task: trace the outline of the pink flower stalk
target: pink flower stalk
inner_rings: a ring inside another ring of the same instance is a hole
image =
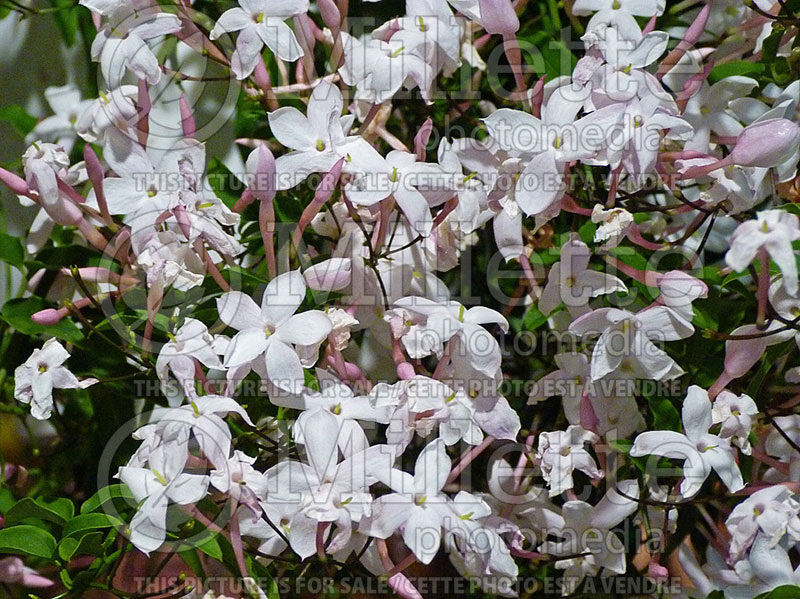
[[[541,111],[544,98],[544,86],[546,82],[546,75],[541,76],[534,86],[529,92],[529,100],[531,108],[531,114],[537,118],[541,118]]]
[[[292,240],[294,247],[298,247],[304,230],[331,197],[338,183],[345,158],[340,158],[333,166],[329,172],[325,174],[320,183],[315,191],[315,195],[312,201],[304,210],[300,218],[297,226],[293,234]]]
[[[700,11],[692,23],[687,29],[682,39],[678,44],[664,59],[660,65],[656,76],[660,79],[674,66],[675,66],[686,53],[693,48],[698,41],[705,30],[711,10],[711,4],[709,1]]]
[[[149,91],[149,86],[145,78],[141,78],[138,82],[137,109],[139,115],[137,125],[137,139],[142,147],[146,147],[149,133],[149,115],[152,106]]]
[[[262,93],[268,109],[272,111],[279,109],[279,103],[273,89],[270,77],[263,59],[264,58],[260,56],[253,73],[253,78],[256,84]],[[242,140],[236,140],[239,144]]]

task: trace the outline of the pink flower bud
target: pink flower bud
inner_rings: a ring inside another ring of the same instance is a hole
[[[424,161],[426,157],[426,147],[432,131],[432,120],[428,117],[420,128],[414,138],[414,143],[415,153],[419,161]]]
[[[186,99],[184,94],[181,94],[179,102],[182,129],[185,137],[190,138],[195,138],[196,128],[193,112]]]
[[[43,326],[50,326],[58,324],[64,315],[58,310],[50,308],[51,309],[44,309],[35,313],[31,317],[31,319],[35,324]]]
[[[653,580],[662,582],[667,580],[669,576],[669,572],[667,568],[654,561],[651,561],[648,567],[648,576]]]
[[[397,365],[396,369],[397,373],[399,379],[403,380],[407,380],[412,378],[416,375],[413,365],[407,362],[402,362]]]
[[[739,135],[730,156],[733,163],[742,166],[768,168],[777,166],[792,156],[800,144],[800,129],[796,123],[784,118],[776,118],[754,123],[745,128]]]
[[[317,5],[321,16],[326,26],[335,32],[338,31],[341,21],[341,13],[333,0],[318,0]]]
[[[0,167],[0,181],[10,189],[14,194],[27,196],[31,193],[25,180],[18,176]]]
[[[580,417],[580,423],[583,428],[597,434],[599,427],[599,419],[590,398],[586,392],[584,392],[581,397],[579,409]]]
[[[268,147],[262,143],[258,147],[248,158],[247,163],[248,171],[251,175],[249,182],[249,188],[253,195],[259,200],[263,202],[271,202],[275,196],[276,190],[276,180],[275,159]]]
[[[520,26],[520,23],[510,0],[479,0],[479,4],[482,24],[487,33],[493,34],[510,35],[516,33]]]
[[[750,369],[761,357],[766,350],[768,341],[767,337],[760,337],[751,339],[733,339],[726,341],[725,347],[726,351],[724,363],[724,371],[732,378],[738,378],[747,373]],[[734,330],[732,335],[737,336],[758,335],[761,331],[754,325],[745,325]]]
[[[333,258],[314,265],[304,271],[303,275],[309,288],[319,291],[335,291],[343,289],[350,283],[351,277],[351,260],[348,258]]]

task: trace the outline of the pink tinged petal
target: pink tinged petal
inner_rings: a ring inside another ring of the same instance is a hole
[[[52,412],[53,404],[52,391],[53,389],[52,378],[49,372],[34,374],[32,384],[31,415],[35,418],[41,420],[48,419]]]
[[[463,321],[478,324],[495,324],[499,325],[503,332],[508,332],[509,328],[509,324],[507,320],[503,315],[496,311],[482,306],[475,306],[465,311]]]
[[[637,350],[636,359],[643,370],[647,377],[656,380],[661,380],[666,377],[673,377],[684,372],[667,353],[658,347],[645,337],[641,332],[637,331],[634,338],[634,346]]]
[[[619,322],[625,318],[632,315],[624,311],[612,308],[601,308],[592,311],[576,319],[569,327],[570,331],[580,336],[596,334],[601,334],[612,325]]]
[[[283,342],[303,346],[312,346],[321,342],[329,335],[332,329],[332,324],[330,319],[321,311],[314,310],[297,314],[291,317],[276,330],[276,334]]]
[[[556,262],[551,268],[548,274],[547,282],[539,298],[538,307],[542,314],[549,315],[557,307],[561,304],[562,299],[561,295],[562,291],[561,266],[561,262]]]
[[[797,581],[792,570],[792,565],[786,550],[780,545],[771,545],[769,539],[762,535],[758,535],[750,551],[749,561],[754,575],[770,587],[774,587],[787,584],[796,585]]]
[[[659,31],[654,31],[643,36],[641,40],[637,43],[634,50],[627,55],[626,61],[635,67],[643,67],[653,63],[661,57],[666,49],[669,41],[669,34]]]
[[[223,415],[231,413],[239,414],[244,421],[253,427],[253,424],[246,411],[235,399],[223,396],[215,395],[207,395],[194,399],[195,408],[202,414],[212,414]]]
[[[252,18],[250,14],[241,8],[237,7],[228,10],[222,14],[212,30],[210,34],[210,40],[217,40],[222,34],[240,30],[252,23]]]
[[[429,564],[438,552],[441,544],[441,516],[433,509],[415,506],[412,510],[404,528],[403,535],[404,542],[422,564]]]
[[[733,451],[729,448],[721,447],[715,447],[706,451],[703,456],[718,475],[730,492],[734,493],[742,489],[745,485],[740,471],[735,459]]]
[[[54,338],[46,341],[37,356],[39,363],[46,363],[49,367],[53,367],[61,365],[68,359],[70,355],[62,345]]]
[[[608,374],[617,370],[622,362],[623,357],[623,353],[614,341],[615,337],[618,341],[620,337],[620,331],[617,329],[610,329],[603,333],[594,348],[592,354],[591,363],[590,376],[593,381],[597,381]]]
[[[269,282],[262,298],[261,305],[264,318],[270,324],[277,326],[288,320],[298,309],[306,295],[306,285],[301,273],[297,270],[281,274]]]
[[[577,281],[577,286],[585,288],[584,292],[588,294],[588,297],[596,297],[617,292],[627,292],[627,287],[620,279],[612,275],[592,270],[586,270],[580,276]]]
[[[481,326],[466,322],[463,325],[462,351],[466,351],[468,360],[471,366],[480,372],[492,377],[496,374],[501,365],[502,357],[498,341],[487,331]]]
[[[178,475],[168,487],[166,493],[170,500],[180,505],[184,505],[198,502],[207,494],[209,482],[209,477],[205,475],[199,475],[182,473]]]
[[[321,132],[313,128],[308,120],[297,108],[286,106],[269,113],[268,118],[270,129],[277,140],[284,146],[294,150],[312,150],[316,148],[318,136]]]
[[[233,368],[250,362],[265,352],[270,345],[274,344],[267,335],[265,331],[261,329],[250,329],[238,332],[231,341],[226,351],[224,362],[225,368]]]
[[[299,555],[301,559],[305,559],[316,553],[316,538],[318,525],[317,521],[301,513],[298,513],[291,518],[289,533],[289,539],[292,550]]]
[[[546,125],[539,119],[527,113],[513,109],[501,108],[484,119],[488,131],[493,140],[503,149],[507,151],[515,150],[525,152],[540,152],[546,150]]]
[[[359,531],[366,535],[384,539],[388,538],[401,526],[407,521],[413,507],[413,501],[410,496],[393,493],[377,498],[373,504],[372,516],[362,521]]]
[[[563,194],[565,190],[563,174],[563,165],[556,162],[554,152],[546,151],[533,157],[524,170],[517,181],[515,189],[515,196],[521,210],[528,216],[540,214],[544,212],[554,204]]]
[[[107,127],[104,137],[105,142],[103,157],[119,176],[132,178],[141,177],[143,173],[149,176],[154,172],[152,163],[146,152],[139,143],[134,134],[121,131],[115,127]],[[112,200],[111,195],[107,190],[106,194],[110,209]],[[105,179],[105,186],[109,183],[110,179]]]
[[[146,22],[140,24],[135,27],[135,34],[142,39],[147,40],[155,38],[160,36],[178,32],[181,28],[181,21],[176,15],[164,13],[159,13],[148,17]]]
[[[446,452],[444,443],[442,439],[436,439],[427,445],[420,453],[415,463],[414,486],[415,492],[426,497],[435,497],[443,487],[450,472],[451,462]]]
[[[618,482],[615,487],[610,488],[594,508],[591,518],[592,525],[599,528],[608,529],[615,527],[626,518],[635,513],[639,506],[638,502],[639,492],[638,482],[634,480],[624,480]]]
[[[394,190],[393,194],[398,205],[412,228],[425,238],[430,234],[433,224],[433,220],[428,203],[424,196],[416,189],[405,184],[402,180],[399,186]]]
[[[217,300],[217,309],[221,320],[231,327],[239,331],[243,331],[248,329],[263,328],[263,322],[261,310],[255,302],[250,296],[238,291],[232,291],[226,293]]]
[[[308,118],[312,127],[312,133],[327,137],[329,133],[329,128],[338,126],[336,123],[341,115],[343,108],[343,98],[341,92],[337,86],[323,79],[314,89],[308,103],[307,110]]]
[[[493,230],[496,244],[503,257],[506,261],[514,260],[518,259],[524,253],[524,246],[522,238],[522,217],[521,213],[511,214],[507,211],[503,209],[493,220]]]
[[[634,443],[630,451],[631,457],[641,457],[649,455],[654,455],[662,457],[680,459],[685,459],[689,456],[699,454],[695,444],[690,441],[685,435],[672,431],[649,431],[640,434],[635,438]]]
[[[267,374],[270,381],[282,390],[297,394],[302,392],[305,380],[303,368],[297,353],[289,345],[278,339],[272,339],[269,344],[265,357]]]
[[[249,76],[255,68],[258,62],[263,43],[258,31],[257,25],[252,23],[239,32],[236,43],[236,48],[231,59],[231,68],[237,79],[242,80]]]
[[[473,415],[473,419],[485,433],[497,439],[506,440],[515,440],[521,428],[521,424],[519,414],[512,408],[504,397],[499,397],[490,409],[486,410],[479,404]]]
[[[81,388],[81,383],[73,373],[66,368],[58,366],[50,369],[50,373],[52,381],[53,388],[66,389],[70,389]]]
[[[293,62],[302,57],[304,53],[297,40],[292,30],[288,25],[278,18],[268,17],[255,28],[261,40],[264,44],[268,46],[277,57],[288,62]]]
[[[125,41],[124,50],[128,57],[127,67],[140,79],[145,79],[149,84],[154,85],[160,81],[161,76],[161,72],[158,61],[146,42],[137,35],[132,32]],[[119,51],[124,51],[121,47]]]
[[[682,419],[687,438],[692,442],[697,443],[707,436],[708,430],[711,426],[712,422],[712,406],[707,392],[698,386],[692,384],[687,391],[687,395],[683,402],[682,415]]]
[[[339,421],[329,410],[317,409],[304,420],[303,435],[308,462],[313,468],[319,480],[323,481],[335,468],[338,462],[337,447],[339,432]]]
[[[168,502],[166,495],[162,492],[149,496],[144,502],[133,518],[130,525],[131,530],[130,541],[141,551],[147,555],[158,548],[163,544],[166,537],[165,527]]]
[[[329,172],[340,158],[338,154],[332,151],[320,152],[315,149],[292,152],[280,156],[275,160],[277,190],[285,190],[294,187],[304,180],[312,173],[324,173]],[[348,197],[355,203],[360,203],[359,199],[348,193]],[[384,190],[381,200],[388,195]]]
[[[796,295],[798,288],[798,275],[796,257],[792,247],[790,238],[773,235],[766,240],[765,246],[770,256],[780,268],[786,290],[790,295]]]
[[[120,467],[118,476],[123,483],[127,486],[133,495],[137,502],[142,502],[145,498],[155,494],[158,489],[164,487],[157,480],[153,472],[146,468]]]

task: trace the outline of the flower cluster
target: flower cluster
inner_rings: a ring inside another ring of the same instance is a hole
[[[93,418],[129,403],[136,445],[114,472],[117,496],[130,502],[113,521],[138,552],[172,551],[198,574],[196,549],[228,567],[257,596],[255,577],[294,565],[332,574],[354,566],[385,580],[400,597],[422,597],[409,572],[447,568],[493,594],[516,597],[519,581],[541,568],[569,595],[598,577],[641,574],[661,584],[678,575],[702,596],[752,597],[786,584],[800,586],[800,478],[798,221],[799,81],[781,78],[781,68],[797,70],[797,18],[791,3],[604,0],[529,3],[506,0],[406,0],[401,15],[359,30],[345,0],[240,0],[234,3],[79,0],[96,31],[89,48],[105,86],[97,98],[83,99],[74,85],[47,90],[53,114],[31,128],[19,173],[0,168],[0,179],[25,206],[39,207],[24,245],[30,312],[6,322],[22,333],[50,337],[15,371],[13,396],[65,438],[75,405],[90,398]],[[207,57],[237,91],[237,149],[210,161],[191,90],[207,77],[180,72],[185,56]],[[569,17],[576,55],[564,46],[558,71],[541,63],[553,54],[530,52],[531,6],[538,4],[549,22]],[[99,551],[91,578],[113,585],[112,546],[64,543],[56,551],[65,565],[76,551]],[[159,97],[175,87],[180,133],[156,134]],[[5,562],[9,582],[40,587],[50,582],[14,558]],[[452,89],[461,80],[484,96],[459,103]],[[513,90],[486,90],[501,65]],[[156,381],[157,392],[138,398],[130,382]],[[451,119],[474,127],[455,136],[442,129]],[[516,391],[513,382],[536,382],[530,394]]]

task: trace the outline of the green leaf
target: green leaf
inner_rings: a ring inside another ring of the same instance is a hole
[[[16,330],[26,335],[43,335],[52,336],[71,343],[80,343],[83,339],[83,334],[69,318],[65,318],[55,325],[39,325],[30,320],[33,314],[48,307],[43,299],[34,296],[27,298],[18,298],[12,299],[5,303],[0,311],[0,317]]]
[[[244,188],[241,182],[238,183],[239,186],[238,193],[236,189],[238,180],[224,164],[218,159],[214,157],[209,160],[207,175],[207,179],[211,188],[224,204],[231,210],[238,200]]]
[[[20,105],[14,104],[0,108],[0,121],[6,121],[23,137],[30,133],[37,123],[37,119],[28,113]]]
[[[20,269],[24,266],[25,254],[22,244],[18,238],[4,233],[0,233],[0,260]]]
[[[13,526],[28,518],[36,518],[57,524],[57,525],[62,526],[73,517],[74,511],[74,507],[71,501],[65,498],[59,498],[51,501],[41,498],[33,499],[35,498],[25,497],[9,509],[5,516],[5,526]]]
[[[772,26],[772,31],[763,42],[762,51],[762,62],[766,63],[770,63],[774,61],[777,55],[781,40],[785,32],[785,28],[775,21]]]
[[[106,503],[115,499],[121,499],[135,505],[135,498],[125,484],[113,484],[99,490],[82,504],[80,510],[80,514],[87,514],[95,511],[103,507]]]
[[[657,430],[670,430],[680,432],[682,428],[681,416],[676,408],[669,399],[663,398],[649,398],[649,402],[650,408],[654,416],[654,428]]]
[[[610,445],[618,451],[624,454],[629,454],[631,447],[632,449],[633,442],[627,439],[619,439],[610,441]]]
[[[78,28],[79,10],[80,10],[72,0],[50,0],[50,4],[55,8],[61,9],[53,12],[53,16],[66,45],[70,47],[74,44]]]
[[[590,220],[588,220],[579,228],[578,233],[580,238],[585,244],[590,245],[593,243],[595,234],[597,229],[597,225]]]
[[[64,528],[63,533],[64,538],[72,536],[79,538],[97,530],[112,527],[120,527],[124,525],[120,520],[104,513],[92,513],[79,515],[69,521]]]
[[[543,314],[536,305],[532,305],[525,315],[523,323],[524,330],[532,331],[537,329],[546,322],[548,317]]]
[[[783,585],[773,589],[769,592],[758,595],[756,599],[800,599],[800,586],[794,585]]]
[[[90,555],[97,556],[102,554],[104,550],[103,545],[103,532],[95,531],[78,538],[74,537],[69,537],[62,539],[58,546],[58,555],[62,560],[67,561],[77,555]]]
[[[727,63],[715,66],[711,71],[709,75],[709,80],[712,84],[731,76],[754,76],[763,73],[765,66],[761,63],[754,63],[746,61],[732,61]]]
[[[0,529],[0,553],[23,554],[50,559],[53,555],[56,548],[56,540],[50,533],[40,528],[29,525],[19,525],[11,527]]]

